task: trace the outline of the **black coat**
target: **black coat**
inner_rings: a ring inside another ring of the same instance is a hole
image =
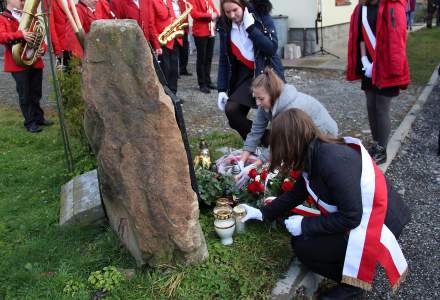
[[[278,44],[278,40],[272,17],[268,13],[268,11],[258,6],[256,8],[250,3],[248,7],[250,13],[254,14],[255,24],[251,26],[247,29],[248,34],[254,45],[255,65],[254,78],[262,73],[267,66],[272,67],[279,77],[284,81],[284,69],[280,58],[277,54]],[[217,84],[219,93],[229,91],[230,87],[230,81],[236,67],[237,61],[233,56],[230,44],[231,34],[231,24],[225,17],[221,17],[217,24],[217,31],[219,32],[220,44],[219,64]]]
[[[302,234],[307,236],[343,233],[355,228],[360,224],[363,213],[360,182],[362,167],[362,160],[360,152],[346,145],[338,144],[330,144],[315,140],[310,145],[308,151],[308,158],[306,170],[309,176],[310,186],[319,199],[338,208],[338,212],[332,213],[327,216],[311,217],[305,217],[302,222]],[[296,183],[293,189],[280,196],[269,205],[261,209],[264,219],[272,220],[304,202],[308,196],[305,180],[302,176]],[[395,191],[387,180],[388,204],[385,223],[395,236],[399,236],[405,224],[409,222],[410,216],[408,208]]]

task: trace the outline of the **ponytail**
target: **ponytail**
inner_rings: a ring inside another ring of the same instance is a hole
[[[273,69],[269,67],[264,68],[264,72],[255,78],[252,83],[251,88],[253,90],[257,88],[262,88],[270,95],[272,107],[280,96],[284,87],[284,83],[281,78],[277,75]]]

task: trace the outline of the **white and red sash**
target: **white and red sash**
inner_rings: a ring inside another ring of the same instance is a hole
[[[373,280],[377,263],[380,263],[384,267],[393,290],[397,289],[399,285],[406,275],[408,266],[406,260],[394,235],[384,223],[387,210],[388,199],[387,188],[385,177],[369,155],[367,151],[358,139],[349,137],[345,137],[345,142],[354,148],[360,151],[362,155],[362,162],[361,189],[363,212],[360,225],[350,231],[343,269],[342,282],[368,290],[371,290]],[[328,215],[338,211],[337,207],[326,203],[321,199],[319,199],[310,187],[307,173],[303,173],[308,191],[322,215]],[[315,210],[314,215],[320,214]],[[311,214],[303,214],[307,217]],[[300,209],[298,213],[302,214]]]
[[[368,21],[367,14],[368,9],[366,5],[362,6],[362,33],[366,48],[371,57],[374,63],[375,60],[376,38],[370,26]]]
[[[254,69],[254,63],[255,61],[253,44],[252,40],[249,39],[248,34],[244,27],[243,23],[239,25],[233,23],[231,33],[231,48],[233,55],[247,67],[252,70]]]

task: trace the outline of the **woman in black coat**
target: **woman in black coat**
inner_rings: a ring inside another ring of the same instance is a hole
[[[231,127],[236,130],[244,140],[252,127],[252,122],[247,117],[250,108],[256,108],[256,104],[250,91],[251,82],[257,76],[262,73],[267,66],[271,66],[280,78],[284,79],[284,72],[280,57],[276,54],[278,47],[278,41],[273,21],[270,13],[272,6],[269,0],[252,0],[248,2],[244,0],[220,0],[221,17],[217,24],[220,40],[220,49],[218,79],[218,103],[219,109],[225,112]]]
[[[303,264],[313,271],[338,282],[338,286],[322,299],[351,299],[362,294],[362,289],[370,289],[377,261],[385,266],[392,287],[396,289],[407,272],[407,263],[396,240],[399,236],[404,226],[409,220],[409,211],[392,188],[358,139],[349,138],[339,139],[324,135],[316,127],[306,113],[297,109],[291,109],[282,113],[273,121],[270,140],[271,156],[271,170],[278,169],[284,173],[292,169],[301,171],[302,175],[293,188],[260,210],[246,205],[247,216],[243,220],[255,219],[262,220],[272,220],[284,214],[305,201],[311,195],[321,212],[320,216],[314,217],[292,216],[285,220],[286,227],[293,236],[292,242],[295,254]]]

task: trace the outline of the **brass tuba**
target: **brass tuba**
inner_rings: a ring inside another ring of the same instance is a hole
[[[35,35],[34,41],[30,42],[24,41],[14,45],[12,48],[12,54],[15,61],[18,65],[26,67],[31,66],[35,63],[38,58],[38,54],[40,50],[43,45],[46,31],[45,29],[44,22],[41,17],[37,14],[37,10],[41,0],[26,0],[22,13],[22,17],[20,21],[18,30],[30,32],[33,32]]]
[[[184,35],[184,28],[186,28],[189,24],[185,22],[185,20],[190,13],[193,7],[190,3],[184,0],[184,1],[186,8],[184,12],[169,25],[168,25],[158,37],[159,42],[161,46],[164,46],[173,39]]]

